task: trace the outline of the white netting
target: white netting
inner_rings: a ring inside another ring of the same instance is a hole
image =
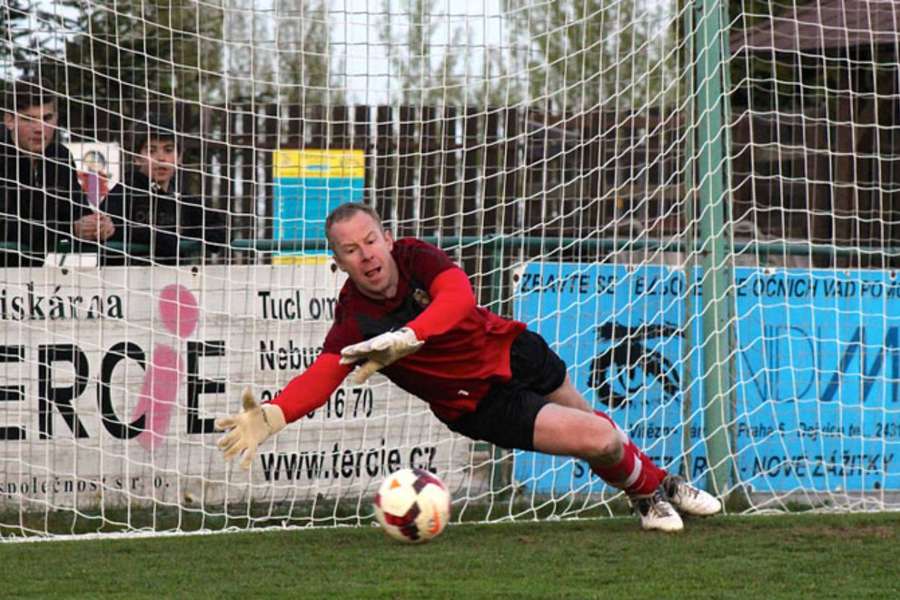
[[[800,504],[844,509],[897,508],[900,362],[900,212],[898,38],[900,14],[893,2],[836,0],[817,3],[615,0],[568,2],[288,1],[21,2],[0,7],[0,62],[7,94],[2,180],[6,268],[0,270],[0,528],[3,536],[125,530],[181,531],[270,525],[359,523],[372,517],[370,498],[384,473],[407,464],[433,469],[451,485],[456,517],[493,520],[618,512],[622,498],[575,462],[527,453],[509,453],[453,435],[419,402],[377,376],[369,386],[344,385],[327,404],[264,446],[249,475],[226,467],[215,447],[212,418],[238,409],[241,389],[250,384],[266,400],[309,365],[321,348],[343,276],[332,267],[322,242],[325,212],[346,200],[366,201],[378,208],[398,236],[418,235],[445,248],[470,274],[481,303],[542,333],[566,361],[574,384],[661,463],[730,499],[729,511],[757,511]],[[41,219],[23,205],[48,207],[72,194],[57,176],[68,154],[41,159],[23,147],[27,127],[47,116],[15,108],[27,85],[56,89],[60,128],[43,132],[66,144],[92,207],[84,214],[109,213],[118,192],[122,205],[149,208],[120,214],[151,232],[93,247],[70,243],[59,213],[46,239],[21,234]],[[168,191],[150,193],[139,173],[147,132],[176,144],[181,163]]]

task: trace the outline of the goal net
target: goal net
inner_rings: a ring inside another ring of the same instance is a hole
[[[397,237],[417,236],[441,247],[469,273],[481,304],[542,334],[567,363],[569,378],[595,408],[605,411],[659,464],[725,499],[729,513],[795,509],[884,510],[900,508],[900,152],[897,7],[890,1],[755,2],[624,0],[467,2],[328,0],[92,2],[20,0],[0,7],[4,124],[0,143],[4,265],[0,280],[0,538],[362,524],[373,521],[372,497],[384,474],[409,466],[435,471],[452,489],[454,520],[493,521],[625,514],[628,503],[579,461],[494,447],[453,434],[419,401],[376,374],[365,386],[345,382],[324,405],[262,446],[248,473],[223,461],[213,419],[238,411],[243,388],[268,401],[320,354],[344,279],[331,260],[324,239],[324,215],[344,201],[365,202],[377,208]],[[81,218],[117,229],[99,245],[83,242],[71,222]],[[88,207],[83,213],[59,212],[76,197]]]

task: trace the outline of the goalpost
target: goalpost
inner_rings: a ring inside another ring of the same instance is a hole
[[[226,223],[227,239],[205,245],[181,231],[182,262],[175,266],[109,266],[62,249],[43,266],[0,269],[0,540],[116,532],[157,534],[261,527],[359,525],[372,521],[371,498],[384,474],[408,465],[435,471],[452,489],[454,520],[498,521],[623,514],[624,498],[577,461],[495,448],[454,435],[419,402],[377,375],[360,387],[347,382],[323,406],[263,446],[249,473],[225,464],[215,445],[214,418],[238,411],[245,386],[269,400],[319,354],[344,276],[333,267],[324,244],[324,214],[345,200],[376,206],[397,236],[415,235],[439,245],[467,270],[482,304],[541,333],[564,359],[574,384],[662,465],[726,499],[726,511],[748,513],[794,509],[897,510],[900,506],[900,89],[897,76],[899,8],[876,0],[779,3],[708,0],[596,0],[550,3],[527,0],[481,3],[387,0],[378,9],[363,1],[169,0],[107,3],[10,2],[0,26],[0,63],[8,93],[25,74],[43,77],[60,94],[58,139],[70,148],[87,194],[101,213],[109,189],[132,184],[133,133],[159,113],[172,121],[182,154],[176,184]],[[15,184],[17,172],[6,170],[2,189]],[[15,140],[3,137],[3,154],[14,150]]]

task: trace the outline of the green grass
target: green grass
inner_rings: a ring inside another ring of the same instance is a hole
[[[0,589],[4,598],[32,597],[39,598],[275,598],[615,598],[899,598],[900,514],[883,513],[848,515],[791,514],[778,516],[722,517],[687,522],[685,533],[670,535],[641,532],[634,519],[452,526],[437,541],[421,546],[407,546],[389,541],[375,528],[312,529],[179,537],[0,544]]]

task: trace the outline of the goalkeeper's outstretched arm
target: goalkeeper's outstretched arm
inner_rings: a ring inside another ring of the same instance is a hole
[[[259,405],[250,390],[245,390],[242,400],[242,411],[234,415],[217,419],[215,425],[218,430],[228,431],[217,443],[227,461],[241,455],[241,468],[249,469],[258,447],[270,437],[282,430],[287,424],[299,419],[324,404],[350,371],[349,367],[339,364],[340,357],[336,354],[322,354],[305,372],[294,378],[272,402]]]
[[[420,349],[428,338],[447,332],[464,319],[477,304],[467,276],[461,269],[454,267],[443,272],[436,277],[429,288],[431,302],[423,312],[399,331],[389,332],[362,342],[343,348],[340,356],[333,353],[323,353],[304,373],[294,378],[272,402],[259,405],[251,394],[245,393],[242,413],[216,420],[217,429],[229,432],[218,441],[227,461],[241,455],[241,466],[246,469],[250,467],[258,446],[290,423],[299,419],[324,404],[358,361],[365,361],[353,378],[360,384],[375,372]]]
[[[406,325],[415,332],[418,339],[424,341],[433,336],[442,334],[450,330],[462,321],[476,305],[476,299],[468,277],[460,267],[453,267],[442,272],[435,277],[429,289],[431,301],[427,308],[418,316]]]

